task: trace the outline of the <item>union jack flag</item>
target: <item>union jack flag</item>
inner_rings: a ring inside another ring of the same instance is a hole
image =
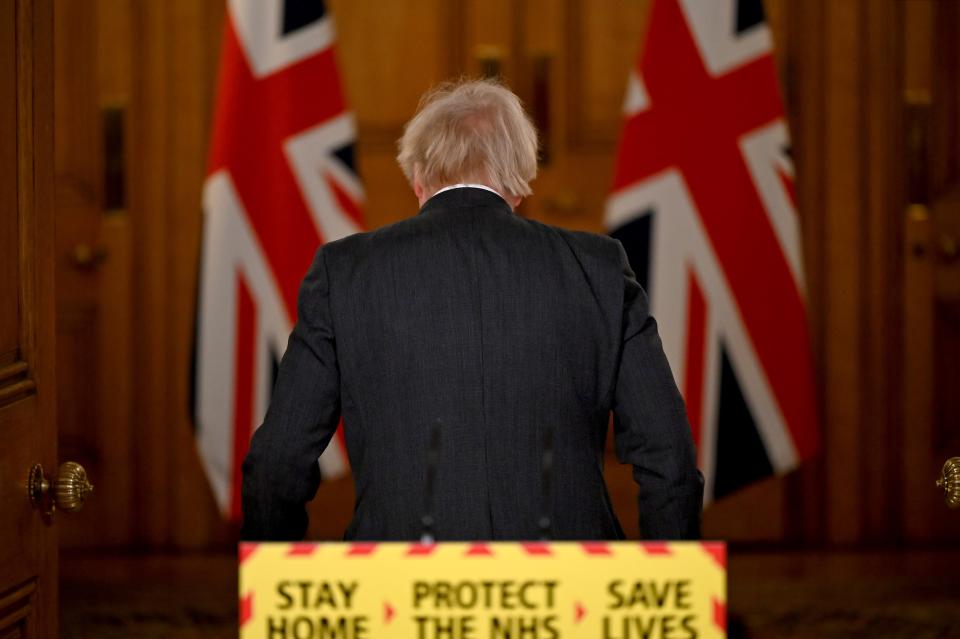
[[[220,510],[230,519],[240,518],[240,473],[251,435],[265,415],[279,362],[295,319],[298,287],[319,245],[361,230],[363,190],[354,168],[355,125],[346,104],[336,64],[333,20],[321,0],[228,0],[213,128],[203,200],[205,218],[198,308],[195,389],[198,448]],[[344,474],[348,469],[341,431],[318,460],[325,479]]]
[[[819,446],[806,308],[804,276],[789,138],[776,78],[770,31],[765,21],[761,0],[654,0],[646,41],[628,81],[624,121],[612,191],[606,210],[606,227],[623,243],[640,282],[646,287],[676,381],[684,396],[706,483],[705,499],[718,499],[761,477],[791,470]]]

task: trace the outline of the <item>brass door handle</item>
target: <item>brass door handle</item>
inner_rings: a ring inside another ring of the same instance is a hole
[[[944,489],[944,499],[948,507],[952,508],[956,508],[960,507],[960,457],[954,457],[947,460],[943,466],[941,478],[937,480],[936,485]]]
[[[956,261],[960,256],[960,244],[957,239],[950,235],[944,234],[938,238],[938,243],[939,255],[942,262],[949,263]]]
[[[75,246],[70,252],[70,259],[72,264],[77,268],[81,270],[92,270],[100,266],[108,257],[108,252],[106,248],[102,247],[92,247],[84,242]]]
[[[51,492],[51,485],[40,464],[35,464],[31,469],[28,481],[28,493],[32,503],[43,510],[46,515],[51,516],[57,508],[68,513],[76,512],[82,509],[86,499],[93,491],[93,486],[88,480],[86,470],[77,462],[67,461],[60,466]]]

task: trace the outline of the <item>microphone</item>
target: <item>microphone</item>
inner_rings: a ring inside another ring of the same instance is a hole
[[[422,528],[420,544],[432,544],[435,540],[434,535],[433,496],[439,456],[441,421],[438,417],[431,431],[427,458],[426,481],[424,493],[424,513],[421,519]]]
[[[550,541],[552,537],[552,521],[551,517],[552,505],[552,479],[554,459],[554,430],[550,428],[543,433],[543,453],[541,467],[541,481],[542,491],[541,516],[539,520],[540,536],[541,541]]]

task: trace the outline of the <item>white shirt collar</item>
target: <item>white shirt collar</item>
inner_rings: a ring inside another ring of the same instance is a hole
[[[450,185],[437,190],[432,197],[449,190],[460,188],[477,188],[489,191],[497,195],[502,198],[503,196],[493,189],[485,185],[473,183],[457,183],[459,184]]]

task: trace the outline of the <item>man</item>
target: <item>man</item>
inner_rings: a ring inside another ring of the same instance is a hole
[[[314,496],[320,479],[317,459],[343,417],[346,444],[356,487],[355,515],[344,536],[351,540],[416,540],[426,530],[438,540],[497,539],[611,539],[624,537],[608,497],[603,476],[604,445],[610,411],[614,413],[616,450],[620,461],[632,464],[639,488],[640,528],[645,539],[697,538],[703,489],[683,403],[670,372],[645,294],[633,276],[620,243],[608,237],[550,227],[513,214],[536,174],[536,133],[516,96],[495,82],[474,81],[443,85],[426,96],[401,138],[398,159],[422,207],[417,216],[373,232],[354,235],[321,247],[301,286],[298,313],[265,421],[255,434],[243,466],[244,539],[302,539],[308,524],[304,504]]]

